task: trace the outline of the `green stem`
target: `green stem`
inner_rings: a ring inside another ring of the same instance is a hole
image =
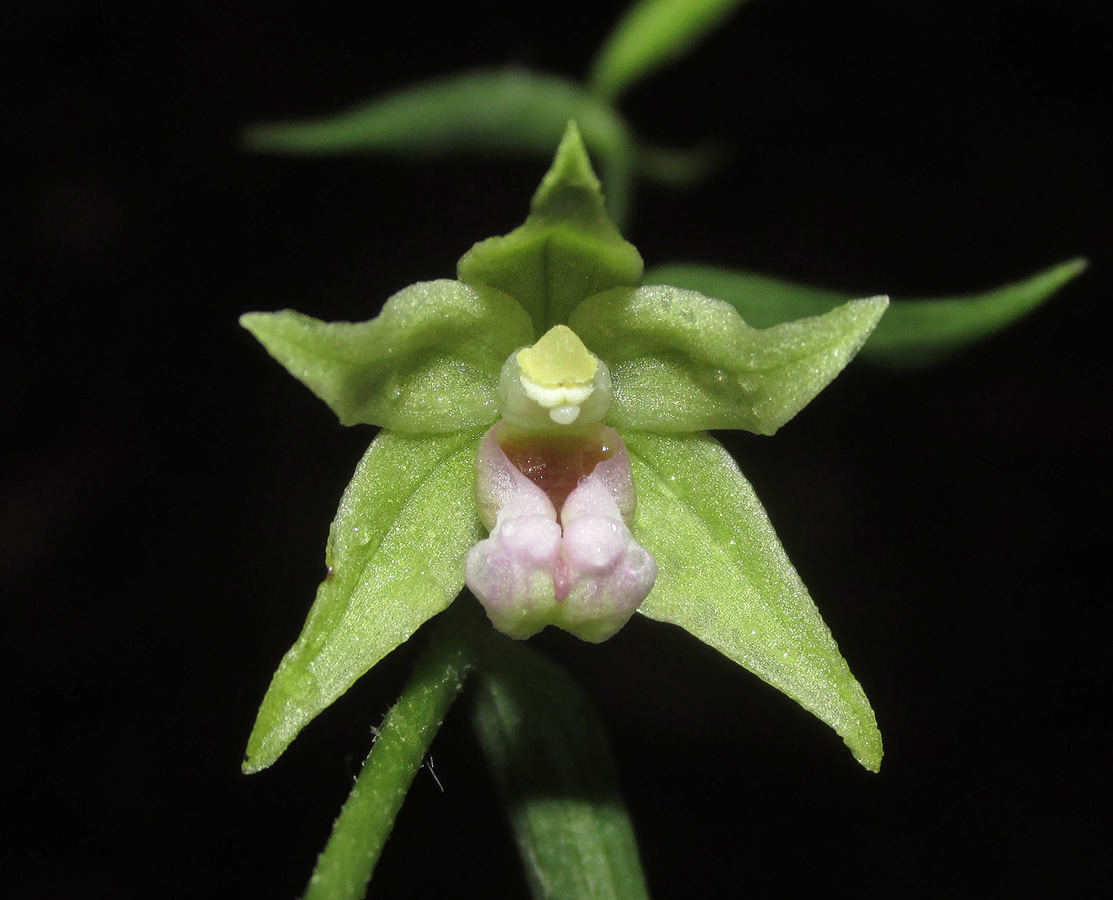
[[[446,713],[461,690],[474,661],[471,619],[475,612],[459,599],[440,619],[427,647],[419,658],[398,702],[387,714],[374,745],[320,855],[304,896],[305,900],[359,900],[365,896],[368,883],[409,788]]]

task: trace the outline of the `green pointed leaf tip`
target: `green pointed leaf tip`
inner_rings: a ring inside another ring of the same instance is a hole
[[[390,298],[377,318],[361,323],[326,323],[294,311],[245,314],[240,321],[287,370],[329,405],[345,425],[367,423],[409,432],[451,432],[492,423],[498,418],[497,383],[502,364],[512,352],[531,340],[532,328],[528,317],[515,300],[485,285],[476,288],[445,280],[411,285]]]
[[[343,497],[329,537],[325,560],[331,574],[322,582],[300,637],[282,660],[265,697],[248,744],[244,772],[254,772],[273,764],[301,729],[390,651],[408,639],[422,623],[447,607],[463,587],[465,554],[484,534],[476,511],[474,471],[480,432],[418,437],[381,431],[359,465]]]
[[[1079,258],[1044,270],[1026,279],[980,293],[940,299],[909,300],[895,305],[893,321],[886,320],[865,347],[870,359],[894,368],[912,368],[937,362],[969,346],[996,334],[1036,309],[1088,267],[1087,260]]]
[[[889,304],[884,296],[853,301],[823,315],[764,329],[751,328],[731,305],[694,292],[663,286],[648,286],[633,290],[614,290],[591,298],[574,312],[570,327],[609,365],[614,389],[608,421],[614,426],[663,431],[696,431],[712,429],[743,429],[754,433],[772,434],[796,414],[843,369],[866,340]]]
[[[861,352],[862,359],[894,368],[910,368],[940,362],[955,352],[994,335],[1037,308],[1088,267],[1087,259],[1077,258],[1048,268],[1020,281],[982,292],[937,299],[895,299]],[[730,269],[690,264],[674,264],[656,267],[646,275],[646,284],[666,284],[703,292],[732,304],[749,324],[763,328],[804,317],[820,315],[849,300],[852,295],[790,283],[776,278]]]
[[[550,154],[571,119],[576,119],[589,143],[605,154],[615,152],[625,139],[623,126],[612,109],[571,80],[520,69],[500,69],[465,73],[419,85],[407,87],[342,112],[313,119],[255,125],[245,130],[244,141],[247,149],[258,152],[319,154],[365,152],[396,152],[417,155],[431,155],[464,151]]]
[[[708,435],[668,436],[624,431],[639,496],[633,533],[658,560],[658,581],[639,611],[649,618],[678,625],[774,686],[832,727],[866,769],[878,771],[882,756],[882,742],[870,703],[849,669],[827,627],[783,549],[760,502],[728,452]]]
[[[566,324],[573,309],[588,296],[617,287],[639,285],[644,265],[636,249],[623,239],[607,215],[600,187],[575,124],[570,122],[551,166],[534,197],[526,223],[506,236],[490,238],[475,245],[459,261],[458,276],[466,285],[489,285],[513,297],[530,313],[537,337],[556,324]]]
[[[499,652],[486,660],[474,696],[473,724],[504,803],[529,885],[534,898],[566,898],[570,900],[645,900],[648,896],[631,822],[620,791],[605,732],[591,701],[565,670],[523,645],[503,639],[497,642]]]
[[[592,90],[601,97],[613,100],[635,83],[667,63],[683,55],[702,38],[727,18],[745,0],[642,0],[629,8],[599,51],[592,66],[589,82]]]

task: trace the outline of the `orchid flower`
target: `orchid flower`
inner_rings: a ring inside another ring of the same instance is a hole
[[[855,356],[888,305],[884,296],[852,301],[825,314],[764,329],[750,328],[733,306],[690,290],[642,284],[643,260],[611,223],[578,130],[571,124],[520,228],[478,243],[460,259],[457,279],[414,284],[389,298],[378,317],[363,323],[325,323],[293,311],[246,314],[241,321],[275,358],[333,409],[342,423],[380,426],[341,501],[325,552],[328,571],[300,636],[276,671],[249,742],[244,771],[256,771],[272,764],[304,726],[367,671],[470,587],[496,630],[523,639],[551,624],[592,642],[610,638],[635,612],[685,629],[788,695],[835,729],[862,765],[877,771],[883,751],[873,712],[770,525],[767,515],[729,453],[706,430],[730,428],[771,435],[805,406]]]

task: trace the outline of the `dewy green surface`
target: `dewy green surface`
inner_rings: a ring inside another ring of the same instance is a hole
[[[826,314],[765,329],[751,328],[731,305],[697,293],[664,286],[650,286],[631,291],[615,290],[591,298],[574,311],[570,326],[610,368],[614,389],[609,423],[615,426],[662,431],[694,431],[710,429],[739,429],[770,435],[795,415],[844,368],[865,341],[889,304],[884,296],[850,302]]]
[[[990,337],[1040,306],[1087,267],[1086,259],[1077,258],[1049,268],[1020,281],[979,293],[940,298],[895,299],[861,352],[863,359],[895,368],[932,364],[967,346]],[[820,315],[851,299],[852,295],[788,282],[777,278],[732,269],[692,264],[661,265],[646,273],[646,283],[678,286],[699,291],[732,304],[749,324],[762,329],[803,317]]]
[[[251,772],[270,766],[305,725],[344,692],[375,663],[412,635],[422,623],[448,606],[463,586],[465,553],[484,534],[476,510],[474,468],[480,432],[470,431],[444,436],[412,437],[384,431],[373,441],[343,497],[329,536],[325,559],[331,573],[321,585],[300,637],[283,659],[266,694],[249,742],[243,770]]]
[[[597,54],[589,80],[592,90],[603,97],[614,98],[642,78],[686,52],[701,38],[716,27],[745,0],[640,0],[626,12]]]
[[[644,264],[636,249],[623,239],[607,215],[598,180],[592,170],[576,126],[569,125],[552,166],[532,200],[530,214],[524,224],[506,236],[492,237],[475,245],[459,261],[458,278],[472,286],[489,285],[517,299],[531,315],[538,338],[556,324],[565,324],[573,309],[589,296],[616,287],[636,287],[640,282]]]
[[[291,310],[274,313],[249,313],[240,321],[284,367],[331,407],[345,425],[367,423],[409,432],[453,432],[494,422],[497,418],[497,380],[502,364],[510,353],[531,340],[531,323],[519,304],[505,294],[487,287],[472,288],[455,281],[443,280],[410,285],[390,298],[377,318],[361,323],[327,323]]]
[[[665,436],[630,431],[623,433],[631,457],[638,501],[633,534],[658,559],[658,581],[639,611],[649,618],[678,625],[779,689],[835,729],[864,768],[878,771],[883,749],[872,708],[849,669],[810,596],[784,552],[760,502],[726,450],[708,435]]]

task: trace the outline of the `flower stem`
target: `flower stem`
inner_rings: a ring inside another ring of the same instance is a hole
[[[461,690],[474,663],[471,619],[476,611],[457,601],[439,620],[428,645],[419,658],[399,700],[385,718],[374,745],[322,851],[304,896],[305,900],[359,900],[365,896],[368,883],[409,788],[446,713]]]

